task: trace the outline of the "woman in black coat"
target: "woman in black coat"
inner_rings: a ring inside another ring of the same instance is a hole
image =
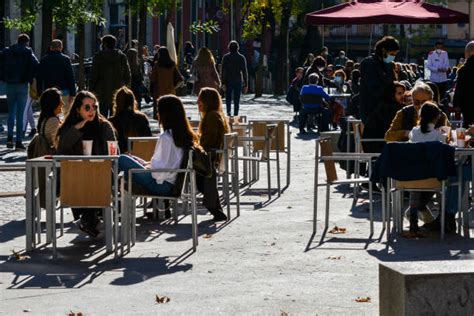
[[[112,126],[98,111],[97,98],[91,92],[85,91],[80,91],[75,97],[72,106],[65,119],[63,124],[59,127],[57,134],[57,155],[84,155],[83,148],[83,140],[93,140],[91,155],[108,155],[108,150],[107,141],[116,141],[114,130]],[[88,209],[72,208],[73,214],[75,220],[80,220],[79,228],[93,237],[97,237],[99,233],[97,229],[98,220],[97,213],[101,209]]]

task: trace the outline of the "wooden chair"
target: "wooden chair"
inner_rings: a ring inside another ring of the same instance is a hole
[[[152,157],[157,143],[158,137],[154,136],[155,137],[129,137],[128,142],[129,154],[136,156],[146,161],[150,161]]]
[[[257,135],[238,137],[238,141],[251,142],[253,147],[252,150],[253,155],[243,155],[238,157],[238,161],[249,161],[258,165],[254,170],[259,170],[258,164],[263,163],[267,164],[267,174],[268,192],[269,200],[271,197],[271,174],[270,161],[272,160],[276,161],[277,180],[278,188],[277,186],[278,196],[281,196],[280,173],[280,166],[278,146],[275,146],[275,158],[271,159],[270,155],[272,148],[274,142],[279,143],[278,132],[278,124],[264,124],[264,136],[259,136]]]
[[[119,225],[118,206],[118,158],[111,156],[53,156],[54,166],[52,176],[53,178],[52,201],[56,201],[56,185],[58,178],[58,166],[60,169],[60,192],[59,199],[61,210],[65,207],[78,208],[103,208],[105,227],[106,249],[108,253],[114,251],[117,256],[118,235]],[[54,230],[52,235],[53,253],[53,258],[56,258],[56,234],[55,230],[56,220],[56,214],[54,211],[50,213],[52,217],[51,220]],[[61,215],[61,227],[63,219]],[[52,203],[54,208],[56,203]]]
[[[378,154],[348,153],[341,153],[333,154],[333,152],[330,138],[321,138],[316,140],[315,157],[315,172],[313,218],[313,233],[315,234],[317,230],[318,191],[318,187],[322,186],[326,187],[325,231],[326,232],[329,226],[330,196],[330,187],[333,185],[356,184],[361,184],[365,183],[369,185],[369,204],[370,234],[372,237],[374,228],[373,219],[373,204],[372,183],[368,178],[362,177],[351,179],[338,179],[336,168],[335,161],[369,161]],[[324,163],[324,167],[326,175],[326,180],[323,184],[319,182],[319,164],[320,160]],[[351,209],[355,206],[358,198],[357,193],[353,197],[353,201]],[[369,162],[369,175],[371,174],[371,165]],[[382,213],[384,217],[385,212],[383,208]],[[384,203],[382,203],[383,207],[384,209]]]
[[[179,193],[175,196],[156,196],[133,184],[133,181],[128,181],[127,191],[124,184],[120,185],[123,198],[123,202],[125,206],[121,214],[124,222],[122,233],[123,246],[127,245],[128,251],[130,251],[130,247],[134,245],[136,240],[136,199],[149,197],[158,200],[167,200],[171,202],[173,206],[175,220],[177,223],[177,214],[176,209],[177,203],[180,199],[186,207],[191,203],[192,229],[193,250],[195,251],[198,244],[197,209],[196,204],[197,187],[196,186],[196,177],[192,162],[192,151],[190,151],[188,156],[186,168],[180,169],[133,169],[129,170],[128,179],[133,179],[133,174],[159,172],[174,172],[178,174],[178,179],[182,179],[182,183],[176,183],[179,187],[174,190]]]
[[[265,126],[268,124],[277,124],[277,135],[278,141],[272,141],[271,151],[274,152],[278,151],[280,153],[286,154],[287,161],[286,172],[286,184],[285,188],[289,187],[290,183],[291,171],[291,139],[290,122],[287,120],[250,120],[249,123],[251,125],[252,135],[255,136],[265,136]],[[254,150],[260,150],[264,147],[262,142],[254,142]]]

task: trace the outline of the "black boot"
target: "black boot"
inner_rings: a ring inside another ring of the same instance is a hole
[[[209,209],[209,212],[214,216],[212,220],[216,222],[223,221],[227,221],[228,219],[226,215],[221,211],[223,210],[215,209]]]
[[[410,233],[418,233],[419,231],[418,222],[417,209],[410,209],[410,227],[409,229]]]
[[[14,147],[13,140],[13,136],[7,136],[7,148],[12,148]]]

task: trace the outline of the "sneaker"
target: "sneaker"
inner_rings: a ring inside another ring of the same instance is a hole
[[[21,143],[23,142],[16,142],[15,146],[15,150],[26,150],[26,147]]]

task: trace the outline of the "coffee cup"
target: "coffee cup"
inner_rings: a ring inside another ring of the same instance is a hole
[[[91,156],[92,154],[92,150],[93,140],[84,140],[82,141],[83,149],[83,154],[86,156]]]
[[[116,141],[107,141],[108,151],[108,155],[113,156],[117,156],[119,153],[118,146],[118,142]]]
[[[465,128],[457,128],[456,131],[456,138],[457,146],[460,147],[465,147],[465,144],[466,132]]]

